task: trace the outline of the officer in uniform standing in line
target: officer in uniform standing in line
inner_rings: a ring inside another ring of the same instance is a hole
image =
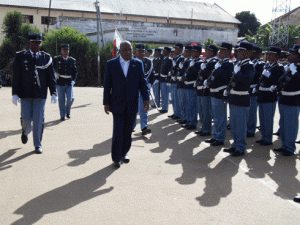
[[[204,63],[201,64],[201,68],[198,79],[197,80],[197,87],[198,108],[200,119],[202,126],[200,130],[195,132],[195,133],[200,135],[201,136],[210,136],[211,134],[212,121],[211,110],[211,100],[209,88],[204,88],[203,84],[204,80],[208,79],[209,76],[212,72],[215,66],[215,65],[219,60],[220,59],[216,56],[218,52],[219,48],[212,44],[206,47],[205,52],[206,59]]]
[[[145,51],[145,56],[144,57],[149,59],[152,60],[153,49],[147,49],[146,53]]]
[[[185,77],[185,73],[192,59],[191,58],[192,46],[189,45],[185,46],[185,47],[183,55],[184,57],[183,61],[180,62],[178,67],[177,74],[177,81],[178,79],[177,88],[179,100],[179,104],[181,112],[181,118],[176,121],[180,123],[178,124],[186,124],[187,122],[186,102],[186,92],[184,83]]]
[[[189,130],[193,130],[196,129],[197,125],[197,103],[196,82],[200,69],[201,64],[205,61],[200,56],[202,52],[202,47],[199,45],[194,45],[192,48],[192,60],[189,65],[185,73],[185,82],[184,80],[186,94],[187,98],[186,105],[187,120],[187,124],[181,126]]]
[[[76,64],[76,60],[73,58],[69,56],[69,44],[62,44],[61,47],[61,53],[62,55],[54,57],[53,63],[56,74],[57,82],[57,87],[59,104],[60,114],[61,120],[64,121],[65,120],[65,116],[70,119],[71,117],[70,113],[71,107],[74,101],[74,99],[73,88],[78,74]]]
[[[261,140],[257,140],[256,142],[262,145],[272,145],[273,127],[274,117],[276,106],[277,99],[277,95],[275,91],[275,85],[277,84],[278,80],[284,73],[284,67],[277,62],[280,57],[281,52],[281,48],[272,46],[270,46],[268,52],[269,65],[265,67],[257,87],[253,90],[254,94],[257,90],[258,94],[259,113],[260,127],[260,131],[262,135]]]
[[[172,68],[172,61],[170,58],[171,48],[169,47],[164,47],[163,54],[163,60],[161,66],[160,78],[161,94],[162,104],[162,108],[160,111],[160,113],[167,113],[169,105],[168,106],[169,100],[169,94],[168,77],[170,72]]]
[[[209,87],[210,89],[211,102],[213,115],[214,127],[213,135],[211,139],[204,140],[207,143],[209,143],[213,146],[218,146],[223,145],[226,137],[227,108],[227,103],[223,95],[224,90],[226,89],[228,85],[233,72],[234,67],[233,63],[230,59],[232,48],[232,44],[222,42],[219,53],[219,57],[220,61],[215,64],[215,69],[212,73],[209,78],[204,81],[203,85]]]
[[[244,42],[241,42],[239,48],[237,49],[239,62],[234,68],[234,73],[230,83],[229,83],[228,87],[224,92],[224,96],[228,96],[228,102],[230,106],[230,115],[231,134],[234,141],[232,145],[229,149],[224,149],[224,153],[225,152],[231,153],[231,156],[240,156],[244,154],[247,146],[246,140],[247,130],[247,123],[249,115],[250,101],[250,97],[249,93],[250,87],[254,74],[254,68],[253,64],[250,59],[250,57],[253,48],[253,44]]]
[[[33,138],[36,154],[40,154],[43,152],[41,144],[44,126],[44,113],[47,94],[47,89],[50,88],[51,99],[51,103],[56,103],[57,101],[56,84],[52,61],[52,59],[50,55],[40,50],[42,41],[42,34],[35,34],[31,33],[28,34],[29,40],[29,50],[17,52],[13,64],[13,68],[14,72],[12,84],[12,103],[17,106],[17,102],[21,102],[21,119],[22,131],[21,140],[23,144],[26,144],[28,140],[28,135],[31,131],[33,122]]]
[[[251,55],[250,58],[251,59],[253,64],[254,64],[255,73],[251,84],[249,93],[250,95],[250,103],[249,116],[247,124],[247,137],[254,137],[255,135],[256,128],[257,124],[257,93],[253,93],[253,90],[257,85],[262,74],[265,63],[261,58],[262,52],[262,48],[261,48],[257,46],[253,46],[253,50]]]
[[[177,75],[178,67],[181,61],[183,61],[184,57],[182,55],[183,48],[183,44],[179,43],[175,44],[175,50],[174,54],[175,56],[172,61],[172,67],[170,79],[171,87],[170,86],[171,92],[171,98],[173,109],[174,114],[167,117],[169,117],[176,120],[181,118],[181,113],[179,99],[177,85]]]
[[[141,60],[143,62],[145,77],[147,81],[147,85],[150,91],[150,87],[149,78],[151,74],[153,69],[153,65],[152,61],[148,58],[144,57],[145,53],[145,45],[143,44],[136,44],[136,49],[135,54],[137,59]],[[150,133],[151,133],[151,129],[148,128],[148,112],[144,110],[144,102],[141,94],[139,91],[139,107],[138,111],[140,116],[140,123],[141,127],[142,135],[146,135]],[[135,129],[136,124],[136,120],[134,126]]]
[[[300,65],[299,61],[300,57],[300,45],[294,45],[294,47],[290,50],[291,54],[289,57],[290,64],[287,71],[277,84],[277,88],[279,92],[279,98],[280,126],[280,139],[282,143],[282,147],[273,150],[276,152],[280,152],[284,156],[289,156],[293,155],[296,149],[295,143],[298,133],[299,122],[300,102]]]
[[[161,54],[161,49],[159,48],[155,48],[154,52],[153,67],[153,81],[151,81],[153,90],[156,106],[154,103],[151,107],[153,108],[158,107],[160,107],[160,75],[161,65],[163,58]]]

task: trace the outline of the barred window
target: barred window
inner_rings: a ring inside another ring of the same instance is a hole
[[[41,19],[41,24],[47,25],[48,23],[49,20],[49,25],[55,25],[56,23],[56,17],[48,17],[42,16]]]
[[[31,15],[23,15],[23,21],[21,22],[26,23],[34,24],[33,23],[33,16]]]

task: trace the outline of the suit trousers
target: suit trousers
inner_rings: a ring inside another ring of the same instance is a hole
[[[257,122],[257,96],[250,96],[250,104],[249,115],[247,123],[247,133],[254,134],[255,134]]]
[[[226,137],[227,117],[227,103],[224,99],[214,98],[216,97],[211,97],[211,101],[213,116],[214,125],[214,129],[212,138],[221,142],[224,142]]]
[[[289,105],[279,104],[280,112],[280,119],[281,123],[280,128],[280,137],[282,144],[281,148],[282,148],[293,153],[294,153],[296,149],[295,142],[298,134],[299,120],[299,115],[300,107],[298,106],[293,106]]]
[[[162,110],[164,110],[168,111],[169,95],[169,86],[167,86],[167,82],[161,82],[161,92],[162,106]]]
[[[262,103],[259,103],[259,113],[260,127],[260,131],[262,135],[262,140],[266,142],[272,142],[273,132],[273,128],[274,118],[276,106],[276,102],[266,102]]]
[[[21,118],[22,130],[26,136],[27,135],[28,135],[31,131],[33,127],[33,137],[34,145],[35,147],[39,147],[43,146],[41,144],[44,126],[44,115],[46,99],[30,99],[22,98],[21,101]]]
[[[247,145],[246,141],[247,129],[247,122],[249,115],[249,109],[250,107],[239,106],[231,104],[230,105],[230,119],[231,133],[234,143],[233,141],[232,147],[236,148],[236,151],[241,152],[245,152]]]
[[[74,86],[65,84],[64,86],[58,85],[57,84],[58,98],[60,113],[60,117],[63,118],[64,118],[66,114],[70,114],[71,107],[74,100],[73,91],[73,87]]]
[[[177,88],[178,91],[179,103],[181,114],[180,118],[182,119],[180,120],[187,120],[186,111],[186,104],[185,93],[185,89],[183,88]]]
[[[173,109],[173,114],[176,116],[181,117],[181,112],[179,102],[178,92],[177,87],[177,83],[171,83],[171,97]]]
[[[198,122],[197,121],[197,97],[196,90],[194,89],[186,89],[187,100],[186,104],[187,122],[188,125],[194,126],[196,127]]]
[[[209,96],[198,96],[198,105],[200,118],[200,122],[202,125],[201,131],[204,133],[211,133],[212,122],[211,109],[211,97]]]
[[[134,123],[136,119],[136,113],[130,113],[125,109],[124,113],[122,114],[114,114],[113,112],[113,128],[112,149],[112,159],[114,162],[118,162],[127,154],[130,149],[132,140],[132,136],[131,138]]]

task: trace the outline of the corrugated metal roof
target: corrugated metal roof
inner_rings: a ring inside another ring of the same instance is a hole
[[[190,19],[206,21],[210,21],[230,23],[241,23],[216,4],[203,3],[199,2],[176,0],[100,0],[100,8],[101,12],[106,13],[133,15],[164,17],[186,19]],[[95,12],[95,7],[94,2],[97,0],[52,0],[51,8],[55,9],[81,11]],[[49,0],[0,0],[0,5],[6,5],[28,7],[49,8]]]

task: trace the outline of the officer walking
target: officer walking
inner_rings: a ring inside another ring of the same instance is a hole
[[[253,64],[250,59],[250,55],[253,48],[253,44],[245,42],[241,42],[239,47],[237,51],[239,62],[234,68],[234,73],[230,83],[228,87],[224,92],[224,96],[229,95],[228,100],[230,107],[230,116],[231,134],[233,138],[233,143],[230,149],[224,149],[224,152],[228,152],[231,153],[231,156],[240,156],[244,154],[247,146],[246,140],[247,130],[247,122],[249,113],[250,103],[250,97],[249,93],[250,87],[254,74],[254,69]]]
[[[61,47],[61,56],[56,56],[53,61],[55,72],[56,70],[57,85],[58,95],[60,114],[61,120],[63,121],[65,120],[65,116],[70,119],[71,117],[70,113],[71,107],[74,101],[74,99],[73,88],[76,81],[77,76],[77,72],[76,61],[75,59],[69,56],[69,44],[62,44]]]
[[[47,94],[47,89],[50,88],[51,99],[51,103],[56,103],[57,101],[56,84],[52,61],[52,59],[50,55],[40,50],[42,41],[42,34],[35,34],[31,33],[28,34],[29,40],[29,50],[17,52],[13,64],[13,68],[14,72],[12,86],[12,103],[17,106],[17,102],[21,102],[21,119],[22,131],[21,140],[23,144],[26,144],[28,140],[28,136],[32,129],[32,123],[33,125],[33,138],[35,149],[35,153],[40,154],[43,152],[41,143],[44,126],[44,113]]]

